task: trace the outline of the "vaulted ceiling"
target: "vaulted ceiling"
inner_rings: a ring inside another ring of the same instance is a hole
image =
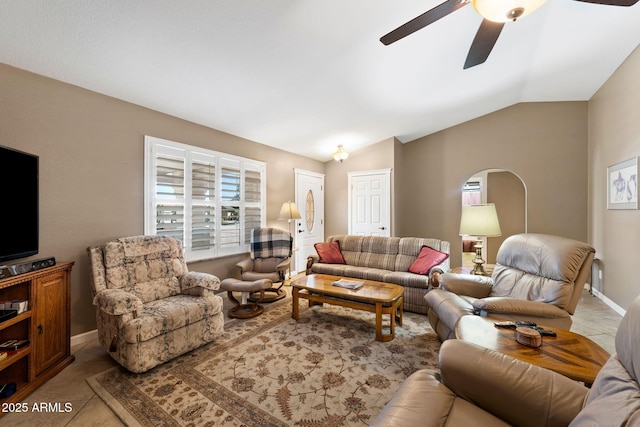
[[[640,4],[630,7],[604,6],[569,0],[550,0],[530,16],[506,24],[486,63],[463,71],[464,60],[482,19],[470,5],[387,47],[378,38],[438,4],[441,0],[190,0],[180,1],[150,0],[23,0],[3,3],[0,7],[0,62],[66,82],[255,141],[320,160],[328,160],[339,143],[352,151],[394,136],[404,143],[520,102],[588,100],[640,42]]]

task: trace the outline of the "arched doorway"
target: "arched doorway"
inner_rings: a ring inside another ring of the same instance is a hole
[[[483,256],[487,263],[492,264],[496,263],[496,255],[499,247],[506,238],[512,235],[527,232],[527,192],[525,183],[519,176],[510,171],[502,169],[488,169],[476,173],[465,182],[462,189],[462,205],[473,204],[495,203],[502,234],[498,237],[485,238]],[[471,261],[475,255],[473,244],[477,239],[472,236],[462,236],[462,264],[465,268],[474,266]]]

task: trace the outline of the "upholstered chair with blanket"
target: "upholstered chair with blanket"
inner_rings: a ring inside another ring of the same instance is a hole
[[[91,270],[93,303],[96,308],[97,327],[100,343],[117,362],[130,371],[140,373],[211,341],[223,332],[224,320],[222,298],[214,293],[220,286],[219,278],[210,274],[188,271],[180,242],[168,236],[133,236],[110,241],[104,245],[88,248]]]
[[[236,264],[243,281],[252,282],[265,279],[269,280],[275,285],[265,291],[266,295],[261,302],[272,302],[283,298],[287,295],[282,288],[286,274],[290,267],[293,242],[291,234],[287,231],[276,228],[257,228],[252,230],[250,248],[250,258],[244,259]]]
[[[375,427],[442,426],[570,426],[640,426],[640,297],[636,297],[622,320],[615,338],[616,354],[612,355],[599,372],[590,388],[559,374],[470,343],[458,340],[449,340],[443,343],[439,355],[439,375],[429,370],[417,370],[400,386],[395,395],[371,425]]]
[[[498,251],[497,262],[491,277],[446,273],[439,276],[439,288],[432,290],[425,295],[428,311],[429,322],[441,340],[455,338],[455,326],[463,315],[477,315],[506,320],[529,320],[541,325],[569,330],[572,323],[572,316],[589,275],[595,250],[586,243],[558,236],[538,234],[518,234],[505,239]]]

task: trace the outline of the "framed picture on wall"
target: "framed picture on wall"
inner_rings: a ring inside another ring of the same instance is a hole
[[[638,209],[637,179],[638,167],[638,156],[613,165],[607,168],[607,209]]]

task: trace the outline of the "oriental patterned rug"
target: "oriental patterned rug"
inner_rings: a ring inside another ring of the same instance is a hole
[[[375,315],[369,313],[328,305],[309,308],[301,301],[300,321],[291,320],[291,297],[269,305],[262,315],[252,319],[228,321],[225,327],[225,333],[215,342],[153,369],[145,374],[132,374],[121,368],[115,368],[89,379],[88,383],[128,426],[365,426],[370,424],[405,379],[418,369],[437,369],[437,357],[440,344],[425,316],[404,312],[403,326],[396,326],[394,340],[384,343],[375,341]]]

